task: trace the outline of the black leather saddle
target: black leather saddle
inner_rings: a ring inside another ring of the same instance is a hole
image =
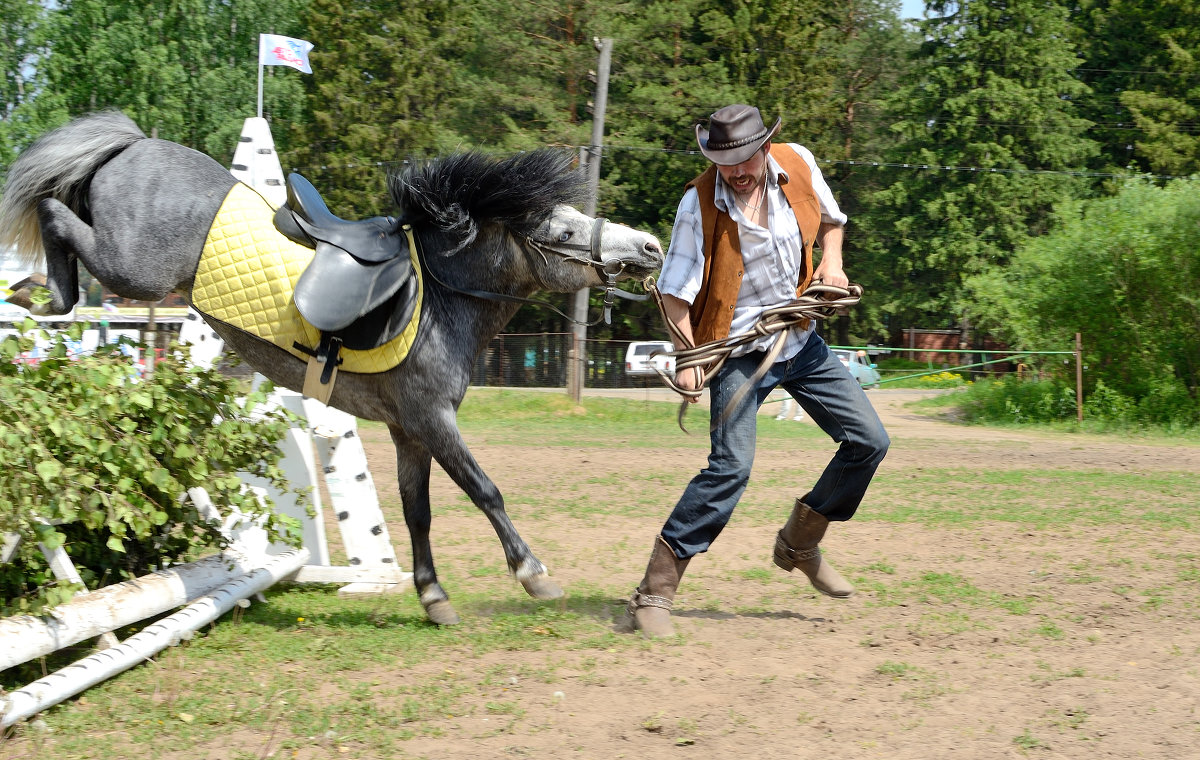
[[[328,365],[321,382],[327,383],[340,349],[367,350],[383,345],[397,336],[409,323],[417,304],[419,281],[414,273],[407,231],[392,218],[374,217],[359,221],[343,220],[330,212],[316,188],[302,176],[293,172],[286,179],[287,201],[273,216],[276,229],[294,242],[315,250],[315,256],[297,281],[293,299],[302,317],[322,333],[321,344],[317,347],[296,346]]]

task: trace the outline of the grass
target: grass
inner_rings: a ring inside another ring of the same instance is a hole
[[[964,525],[981,521],[1009,522],[1041,528],[1067,523],[1087,525],[1115,524],[1130,521],[1146,521],[1165,526],[1195,528],[1200,517],[1195,508],[1195,477],[1185,472],[1111,472],[1103,470],[1054,470],[1037,467],[978,471],[953,468],[931,467],[908,473],[903,481],[880,480],[871,487],[872,510],[865,510],[861,519],[919,523],[929,525]],[[1031,494],[1053,494],[1053,510],[1030,509]],[[918,490],[929,497],[917,504],[900,497]]]
[[[464,683],[447,663],[499,653],[547,649],[611,654],[640,648],[642,641],[606,630],[616,592],[574,592],[563,604],[518,600],[499,605],[484,595],[460,592],[454,595],[465,622],[450,629],[430,625],[412,594],[367,599],[343,599],[323,588],[277,586],[267,591],[268,604],[253,604],[236,624],[224,619],[193,639],[163,653],[154,662],[99,685],[68,707],[55,709],[42,718],[54,723],[53,756],[60,758],[120,757],[130,742],[146,747],[151,757],[170,747],[201,745],[233,732],[280,736],[279,750],[313,746],[369,746],[376,752],[398,751],[397,744],[418,735],[435,735],[450,718],[478,711],[475,698],[485,694],[483,713],[520,720],[520,707],[504,695],[508,678],[555,683],[554,669],[523,672],[485,683]],[[372,674],[397,668],[424,671],[424,679],[390,686]],[[12,688],[37,674],[6,672],[4,686]],[[16,732],[36,748],[39,737],[36,728],[22,727]],[[323,684],[319,692],[302,686],[301,682]],[[116,730],[96,734],[96,725],[109,725]]]

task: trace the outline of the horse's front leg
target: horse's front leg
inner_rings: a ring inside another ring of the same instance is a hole
[[[496,486],[484,472],[469,450],[452,419],[424,441],[439,464],[472,501],[489,519],[501,542],[509,569],[531,597],[539,599],[553,599],[563,597],[563,591],[549,576],[548,572],[519,534],[506,513],[503,497]]]
[[[456,625],[461,620],[450,602],[447,594],[438,581],[430,542],[431,512],[429,489],[431,454],[421,443],[407,436],[398,426],[389,426],[396,451],[398,488],[401,496],[404,516],[412,547],[413,565],[413,579],[419,599],[431,621],[439,625]]]
[[[25,279],[13,286],[13,295],[8,298],[10,303],[25,308],[34,314],[46,316],[67,314],[76,305],[79,293],[77,260],[80,254],[89,256],[95,244],[94,230],[60,202],[54,199],[45,199],[39,203],[37,211],[41,229],[47,270],[46,278],[36,275]],[[39,303],[34,294],[40,287],[49,291],[49,302]]]

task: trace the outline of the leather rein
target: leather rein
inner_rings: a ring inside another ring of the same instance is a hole
[[[611,310],[616,297],[637,301],[647,300],[649,295],[640,295],[621,290],[616,285],[617,279],[626,267],[624,261],[614,260],[605,263],[601,259],[601,241],[606,218],[597,216],[593,223],[589,243],[549,242],[535,239],[532,234],[523,236],[522,250],[528,259],[532,258],[529,248],[536,250],[541,256],[544,263],[548,263],[546,253],[554,254],[567,261],[594,268],[605,281],[605,291],[603,315],[589,322],[581,322],[566,314],[547,301],[455,286],[445,282],[430,268],[425,258],[422,246],[417,242],[418,257],[424,270],[440,285],[456,293],[487,300],[533,305],[547,308],[576,325],[591,327],[603,320],[605,324],[611,324]]]

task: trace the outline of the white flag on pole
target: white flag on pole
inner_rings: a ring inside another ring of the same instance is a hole
[[[282,65],[291,67],[305,73],[312,74],[308,59],[308,53],[313,49],[314,45],[307,41],[279,35],[269,34],[260,34],[260,65]]]

